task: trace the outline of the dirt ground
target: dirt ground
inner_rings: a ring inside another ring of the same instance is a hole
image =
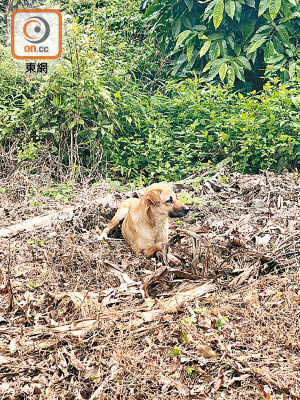
[[[185,218],[172,221],[171,237],[175,237],[170,247],[180,262],[169,265],[161,258],[147,260],[134,255],[122,240],[119,228],[112,232],[112,240],[100,243],[96,237],[114,213],[121,199],[141,194],[103,182],[97,185],[65,186],[50,190],[49,177],[34,179],[20,173],[0,183],[0,399],[122,399],[127,400],[228,399],[300,399],[300,289],[299,285],[300,271],[300,179],[296,173],[245,176],[222,169],[217,172],[176,183],[174,187],[178,197],[192,208]],[[50,215],[44,226],[34,228],[29,219]],[[16,225],[26,221],[27,229]]]

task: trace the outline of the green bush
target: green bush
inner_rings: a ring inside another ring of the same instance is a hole
[[[299,25],[300,17],[300,5],[299,0],[167,0],[145,0],[143,4],[145,16],[151,25],[151,32],[157,41],[163,57],[170,57],[173,61],[173,75],[185,76],[195,71],[209,81],[214,80],[224,81],[231,85],[238,83],[239,87],[260,89],[264,73],[268,78],[278,73],[283,83],[300,75],[300,52],[298,44],[300,37]]]
[[[295,168],[300,160],[299,110],[300,104],[300,85],[288,89],[277,82],[267,84],[264,91],[260,93],[253,92],[247,95],[232,92],[225,88],[205,85],[197,80],[188,79],[180,83],[171,84],[166,89],[165,94],[157,93],[149,98],[145,96],[138,99],[124,99],[119,106],[119,118],[123,118],[123,135],[116,139],[119,151],[111,156],[112,162],[135,176],[141,172],[149,178],[179,179],[209,164],[216,164],[229,157],[239,171],[253,173],[266,168],[279,171],[285,168]]]
[[[142,34],[143,20],[135,21],[137,12],[135,3],[121,14],[122,2],[112,4],[108,3],[90,10],[83,8],[77,20],[70,18],[66,28],[66,38],[64,56],[52,68],[51,74],[44,77],[26,76],[18,69],[10,57],[8,49],[0,46],[0,97],[0,145],[5,149],[11,149],[19,163],[30,166],[35,161],[34,169],[36,173],[39,158],[49,151],[49,156],[75,173],[86,174],[97,169],[100,174],[119,180],[150,181],[162,179],[173,180],[182,178],[225,159],[229,159],[234,167],[243,172],[255,172],[268,168],[279,171],[285,168],[295,168],[299,163],[300,138],[299,133],[300,82],[296,78],[293,84],[283,86],[276,79],[266,85],[262,92],[243,95],[221,86],[213,86],[196,77],[179,82],[166,79],[159,62],[155,61],[153,47]],[[79,2],[70,2],[65,6],[68,12],[74,12],[67,7],[77,7]],[[122,35],[126,25],[126,36]]]

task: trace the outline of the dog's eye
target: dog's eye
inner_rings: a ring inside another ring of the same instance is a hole
[[[165,202],[167,203],[173,203],[173,199],[171,196],[170,199]]]

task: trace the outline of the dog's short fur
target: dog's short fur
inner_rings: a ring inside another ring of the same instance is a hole
[[[128,245],[138,254],[143,252],[146,257],[151,257],[157,251],[162,250],[164,244],[168,239],[169,222],[168,217],[180,217],[185,216],[190,210],[177,200],[175,195],[171,188],[167,182],[162,182],[153,184],[147,187],[141,199],[131,198],[122,202],[117,212],[108,225],[101,234],[100,239],[105,239],[110,231],[122,220],[124,219],[122,226],[122,234]]]

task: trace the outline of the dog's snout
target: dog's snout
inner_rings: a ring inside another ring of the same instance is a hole
[[[173,218],[178,217],[182,217],[186,215],[189,211],[189,207],[183,206],[182,203],[180,207],[175,207],[169,211],[169,217]]]

